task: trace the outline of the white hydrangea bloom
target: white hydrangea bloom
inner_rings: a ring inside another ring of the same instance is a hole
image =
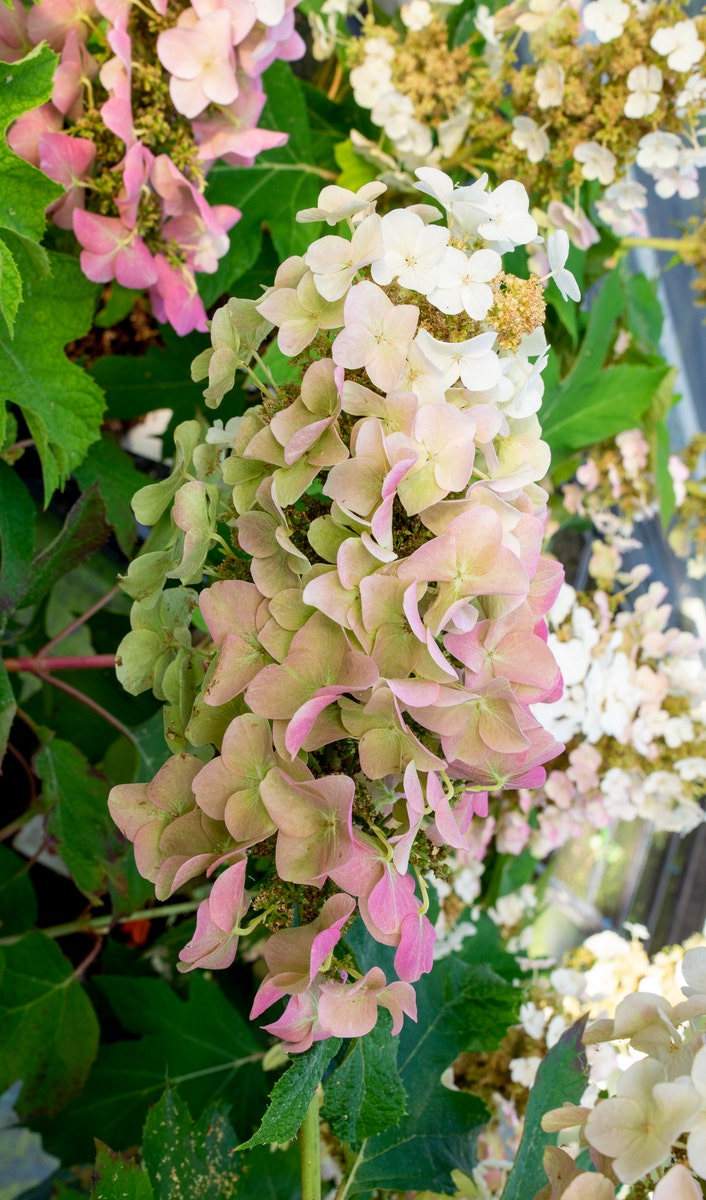
[[[407,156],[407,166],[413,165],[414,160],[421,161],[426,160],[433,150],[433,141],[431,132],[426,124],[413,117],[409,121],[403,135],[396,139],[397,148],[403,155]]]
[[[627,86],[630,94],[625,103],[624,112],[627,117],[634,119],[640,119],[653,113],[656,109],[659,103],[663,80],[662,73],[655,65],[648,66],[641,65],[632,69],[627,76]]]
[[[414,118],[414,109],[412,101],[409,97],[391,88],[381,94],[372,107],[371,116],[374,123],[383,128],[390,139],[396,141],[405,135],[411,122]]]
[[[447,247],[441,260],[437,287],[427,293],[429,301],[446,314],[458,314],[464,311],[475,320],[483,320],[493,303],[493,293],[488,283],[494,279],[502,269],[502,260],[494,250],[481,249],[469,256],[454,247]]]
[[[389,65],[394,61],[395,53],[394,47],[388,41],[381,37],[367,39],[365,46],[366,60],[377,60],[385,63]]]
[[[410,31],[417,32],[423,30],[431,23],[432,17],[432,10],[428,0],[410,0],[410,2],[401,6],[400,11],[400,16],[404,24]]]
[[[361,107],[371,109],[382,95],[392,89],[392,75],[389,65],[382,59],[367,57],[363,63],[350,72],[350,81],[356,102]]]
[[[669,170],[676,167],[682,145],[678,136],[668,132],[659,131],[642,136],[638,144],[637,165],[650,173],[654,169]]]
[[[546,1023],[546,1017],[544,1011],[538,1008],[533,1001],[527,1001],[521,1005],[519,1010],[520,1023],[529,1037],[538,1040],[543,1036]]]
[[[559,229],[550,235],[547,244],[547,253],[552,276],[564,299],[571,299],[577,302],[581,299],[580,289],[573,275],[565,266],[569,251],[569,238],[565,230]]]
[[[511,136],[511,141],[517,148],[526,152],[528,160],[532,163],[539,163],[545,158],[549,151],[550,145],[549,139],[544,129],[538,125],[532,118],[524,116],[518,116],[513,119],[513,132]]]
[[[542,1056],[527,1056],[510,1060],[510,1072],[512,1081],[521,1085],[529,1089],[533,1085],[540,1065],[542,1061]]]
[[[583,178],[589,181],[596,179],[605,186],[610,185],[615,177],[616,158],[610,150],[593,141],[578,143],[574,149],[573,158],[581,165]]]
[[[702,108],[706,98],[706,77],[699,74],[693,74],[686,82],[682,91],[675,96],[675,109],[678,116],[683,117],[687,111],[697,104]]]
[[[565,77],[563,68],[556,62],[550,61],[541,65],[537,72],[534,85],[538,96],[538,107],[543,110],[548,108],[560,106],[563,102]]]
[[[630,6],[622,0],[592,0],[584,8],[582,16],[586,28],[593,32],[601,43],[606,43],[621,36],[625,25],[630,15]]]
[[[678,22],[673,27],[661,27],[655,31],[650,42],[651,47],[659,54],[667,57],[667,64],[670,69],[679,72],[687,72],[697,63],[701,61],[704,51],[704,44],[699,40],[697,28],[694,20],[690,19]]]

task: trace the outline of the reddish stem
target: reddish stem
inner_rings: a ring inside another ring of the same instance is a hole
[[[34,670],[38,677],[43,681],[63,691],[92,710],[119,731],[122,735],[135,744],[135,738],[131,731],[109,712],[91,698],[67,683],[41,671]]]
[[[38,657],[44,657],[49,650],[79,628],[109,602],[115,596],[119,589],[119,585],[115,584],[108,592],[51,639],[46,644],[39,652]]]
[[[115,654],[72,656],[55,656],[45,657],[46,646],[38,655],[28,657],[10,658],[4,660],[5,669],[9,672],[16,672],[23,671],[39,675],[48,674],[57,670],[115,668]]]

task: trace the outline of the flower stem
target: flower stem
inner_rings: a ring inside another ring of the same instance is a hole
[[[302,1191],[302,1200],[321,1200],[320,1134],[319,1125],[319,1099],[317,1090],[311,1100],[307,1114],[299,1132]]]
[[[197,909],[199,901],[187,901],[138,911],[122,917],[114,918],[110,915],[93,918],[79,918],[72,922],[41,929],[40,932],[49,938],[56,939],[78,933],[107,933],[113,925],[127,924],[139,920],[150,920],[191,913]],[[21,935],[0,939],[0,945],[14,944]]]
[[[115,654],[45,657],[46,646],[38,655],[18,658],[9,658],[4,660],[5,669],[10,673],[22,671],[40,675],[48,674],[56,670],[91,669],[115,668]]]
[[[621,246],[631,248],[635,247],[638,248],[642,247],[665,251],[679,254],[683,252],[684,244],[688,239],[684,238],[648,237],[623,237],[621,240]]]

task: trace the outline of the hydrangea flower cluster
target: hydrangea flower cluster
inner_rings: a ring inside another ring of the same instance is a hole
[[[701,118],[706,94],[706,78],[700,73],[706,41],[706,18],[686,18],[683,5],[596,0],[580,5],[564,0],[547,5],[516,0],[492,15],[481,5],[470,45],[447,44],[446,6],[425,2],[402,29],[365,22],[363,38],[349,44],[350,79],[356,100],[382,129],[396,159],[408,170],[422,163],[449,166],[491,162],[499,178],[522,177],[538,205],[546,210],[555,228],[564,228],[579,247],[586,248],[597,236],[575,196],[582,183],[598,181],[603,191],[595,206],[601,219],[619,236],[646,233],[642,211],[647,205],[647,188],[629,174],[633,163],[652,178],[657,196],[691,198],[699,194],[698,170],[706,164]],[[518,64],[515,49],[518,30],[531,35],[532,59]]]
[[[195,0],[155,0],[150,6],[131,0],[44,0],[27,11],[19,0],[0,10],[0,58],[12,63],[44,40],[60,55],[50,102],[21,116],[8,131],[11,148],[65,188],[65,195],[49,209],[53,223],[74,232],[81,247],[81,266],[88,279],[105,284],[113,279],[126,288],[148,289],[156,319],[171,323],[180,334],[207,329],[205,309],[196,288],[195,274],[213,272],[230,246],[228,232],[241,215],[232,205],[210,205],[204,196],[206,175],[217,159],[235,165],[251,165],[260,151],[284,144],[287,134],[256,128],[265,100],[261,74],[276,59],[294,60],[304,53],[304,43],[294,28],[294,0]]]
[[[271,932],[262,949],[268,971],[254,1001],[253,1018],[285,999],[284,1015],[265,1027],[296,1052],[327,1036],[361,1036],[373,1027],[380,1004],[392,1011],[395,1029],[416,1012],[413,983],[431,968],[435,933],[427,915],[427,873],[442,873],[446,853],[472,844],[488,810],[489,791],[540,785],[560,745],[533,714],[531,705],[558,697],[562,685],[543,619],[561,584],[562,567],[541,554],[547,496],[539,485],[550,459],[538,423],[545,352],[541,283],[503,272],[501,255],[537,234],[525,190],[512,180],[491,191],[486,180],[458,190],[440,171],[419,170],[419,189],[438,202],[377,213],[384,184],[367,184],[357,193],[331,186],[298,218],[340,227],[283,264],[261,302],[232,300],[213,317],[212,348],[194,361],[194,378],[209,377],[204,397],[215,406],[244,369],[262,391],[262,403],[204,433],[195,421],[180,427],[174,473],[138,494],[133,505],[140,521],[157,526],[145,553],[133,562],[123,585],[134,598],[133,629],[119,648],[119,674],[134,693],[150,686],[166,701],[167,736],[176,751],[150,784],[117,786],[109,801],[115,821],[134,843],[138,867],[164,898],[205,871],[216,879],[199,912],[195,936],[181,954],[182,968],[228,966],[241,936],[263,925]],[[394,981],[376,967],[361,976],[344,939],[356,913],[374,940],[394,948]],[[289,364],[286,381],[276,384],[258,350],[272,331]],[[204,567],[216,578],[197,600],[208,640],[192,645],[189,620]],[[220,564],[205,560],[212,545],[225,552]]]
[[[495,842],[503,852],[517,852],[526,845],[540,858],[579,835],[583,821],[599,829],[614,820],[651,820],[657,830],[688,832],[704,819],[699,801],[706,778],[706,703],[699,640],[670,624],[671,606],[664,603],[666,590],[661,583],[654,583],[629,606],[616,609],[624,594],[610,597],[603,590],[584,597],[565,584],[549,615],[549,644],[563,671],[565,684],[563,699],[536,710],[547,729],[567,746],[539,793],[519,795],[519,806],[500,805]],[[531,807],[537,810],[538,828],[531,831],[528,818]]]
[[[583,1173],[565,1150],[555,1149],[547,1166],[549,1175],[564,1170],[570,1183],[563,1197],[586,1197],[591,1200],[614,1200],[622,1185],[633,1185],[642,1179],[655,1200],[698,1200],[706,1174],[706,1047],[704,1043],[704,1019],[706,1015],[706,947],[688,949],[680,965],[680,996],[675,1004],[654,990],[641,990],[620,1000],[613,1018],[602,1018],[586,1028],[585,1043],[603,1050],[604,1077],[609,1072],[607,1097],[590,1088],[581,1105],[567,1105],[544,1115],[542,1126],[546,1131],[578,1130],[582,1145],[587,1145],[597,1173]],[[626,1068],[610,1043],[625,1042],[633,1061]]]
[[[561,963],[541,959],[525,989],[526,998],[520,1009],[520,1024],[511,1029],[484,1069],[483,1097],[494,1113],[479,1145],[479,1165],[473,1171],[474,1194],[488,1200],[501,1196],[522,1135],[528,1095],[542,1061],[566,1029],[586,1013],[595,1021],[587,1035],[588,1079],[581,1105],[583,1123],[597,1104],[599,1093],[621,1094],[626,1086],[621,1080],[648,1050],[654,1056],[682,1053],[680,1066],[688,1077],[684,1044],[692,1060],[704,1042],[696,1003],[684,1010],[684,992],[703,986],[704,940],[699,934],[650,958],[641,942],[648,932],[640,926],[628,926],[629,939],[609,930],[593,934],[565,955]],[[558,1151],[552,1146],[546,1161],[549,1175],[556,1165],[564,1168],[562,1196],[572,1195],[569,1186],[579,1174],[572,1157],[588,1135],[598,1176],[592,1174],[574,1187],[574,1200],[614,1200],[615,1190],[607,1190],[604,1179],[617,1186],[607,1161],[596,1154],[597,1146],[585,1129],[580,1144],[573,1140]],[[453,1086],[477,1085],[472,1065],[466,1082],[463,1055],[456,1065]],[[576,1109],[550,1114],[547,1122],[553,1129],[580,1111]],[[673,1026],[690,1013],[689,1024],[678,1040],[673,1038]],[[666,1182],[676,1187],[681,1179],[665,1163]],[[675,1198],[697,1195],[693,1192],[666,1191],[666,1183],[660,1195]],[[664,1036],[659,1035],[660,1013],[664,1015]],[[670,1064],[670,1078],[677,1074],[676,1064]]]
[[[656,483],[650,468],[650,449],[643,433],[639,429],[627,431],[592,448],[571,482],[562,487],[562,500],[567,513],[588,516],[605,541],[595,544],[591,572],[601,583],[613,580],[622,567],[622,551],[640,545],[635,539],[638,524],[657,513],[658,501]],[[674,490],[675,510],[669,526],[668,540],[675,553],[686,562],[687,576],[701,580],[706,574],[706,530],[704,519],[705,485],[698,468],[706,446],[706,435],[696,434],[684,450],[669,457],[668,466]]]

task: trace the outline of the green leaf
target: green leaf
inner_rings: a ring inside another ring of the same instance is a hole
[[[325,1085],[323,1114],[339,1141],[346,1146],[355,1147],[367,1138],[384,1131],[397,1124],[406,1111],[407,1096],[398,1071],[397,1062],[399,1038],[391,1035],[392,1017],[388,1012],[381,1010],[376,1027],[366,1036],[356,1040],[351,1051],[329,1079]]]
[[[49,254],[52,278],[30,279],[25,284],[25,298],[17,317],[14,341],[0,331],[0,370],[3,380],[3,400],[20,405],[41,460],[46,504],[56,489],[63,486],[70,474],[82,460],[88,448],[99,436],[104,403],[103,395],[96,383],[84,370],[68,360],[64,353],[65,345],[87,333],[92,323],[97,287],[83,276],[78,261],[66,255]]]
[[[197,1124],[193,1121],[187,1105],[173,1088],[168,1088],[157,1104],[149,1110],[144,1128],[142,1152],[144,1161],[154,1185],[155,1200],[227,1200],[238,1195],[239,1160],[234,1153],[237,1139],[222,1106],[209,1106]]]
[[[137,299],[142,296],[142,291],[125,288],[116,281],[112,281],[108,298],[104,306],[96,316],[94,324],[99,328],[109,328],[125,319],[131,312]]]
[[[144,476],[136,470],[131,458],[112,439],[104,437],[90,448],[86,459],[76,470],[75,475],[80,487],[84,491],[92,485],[96,485],[104,503],[109,524],[113,527],[120,547],[128,557],[134,547],[137,531],[131,508],[131,501],[135,492],[144,485]]]
[[[56,1115],[83,1086],[97,1050],[99,1029],[91,1004],[74,975],[73,967],[54,942],[37,932],[31,932],[13,944],[0,948],[0,972],[2,976],[2,992],[0,996],[0,1026],[3,1031],[3,1053],[0,1057],[0,1091],[18,1079],[25,1080],[17,1110],[23,1118],[30,1114]]]
[[[243,1174],[238,1182],[237,1200],[302,1200],[299,1146],[293,1142],[286,1150],[278,1149],[274,1151],[269,1147],[259,1147],[246,1153],[243,1163]]]
[[[55,583],[101,548],[110,536],[110,531],[105,518],[105,507],[94,484],[72,506],[58,535],[32,562],[27,589],[22,598],[24,605],[36,604]]]
[[[590,383],[572,387],[565,392],[566,402],[554,408],[552,415],[543,422],[543,435],[557,460],[571,451],[591,445],[641,424],[670,370],[668,365],[649,367],[641,365],[622,364],[601,371]]]
[[[206,334],[192,334],[180,339],[169,327],[162,327],[160,333],[164,346],[153,345],[143,356],[106,356],[97,360],[89,371],[105,391],[109,416],[124,419],[140,417],[158,408],[172,408],[178,420],[191,419],[203,403],[200,386],[191,380],[190,367],[192,360],[211,343]]]
[[[38,244],[41,240],[46,226],[45,210],[47,206],[64,194],[64,189],[10,150],[4,136],[0,140],[0,227]],[[25,58],[13,63],[0,62],[0,129],[4,135],[11,121],[48,100],[52,94],[53,74],[60,59],[45,43],[33,49]]]
[[[0,618],[17,607],[26,589],[29,568],[34,551],[35,519],[35,507],[29,493],[17,474],[5,462],[0,461]]]
[[[107,781],[97,773],[77,748],[68,742],[55,737],[35,755],[35,769],[43,784],[43,798],[54,806],[49,825],[50,832],[58,839],[61,856],[70,870],[76,884],[88,897],[96,901],[105,884],[105,859],[112,826],[107,806]]]
[[[340,1047],[340,1039],[330,1038],[314,1044],[311,1049],[294,1057],[291,1064],[277,1082],[271,1092],[268,1108],[256,1133],[238,1148],[244,1150],[260,1145],[287,1143],[296,1135],[305,1117],[312,1098],[327,1066]]]
[[[288,132],[289,140],[283,147],[261,153],[253,167],[231,167],[217,163],[210,173],[208,196],[210,203],[234,203],[243,213],[242,219],[233,229],[231,238],[249,241],[259,255],[263,223],[270,231],[280,260],[304,252],[320,232],[319,224],[298,224],[294,216],[299,209],[316,206],[320,190],[328,180],[328,173],[314,165],[312,138],[303,86],[285,62],[275,62],[263,75],[263,85],[268,99],[261,118],[261,127]]]
[[[648,354],[654,354],[658,348],[662,330],[663,318],[662,308],[657,293],[658,279],[649,279],[643,272],[635,275],[628,275],[625,282],[628,328],[635,339]]]
[[[566,1103],[578,1104],[587,1083],[587,1065],[584,1049],[581,1041],[587,1018],[583,1017],[564,1033],[542,1061],[530,1094],[525,1118],[523,1138],[512,1170],[503,1193],[503,1200],[525,1200],[546,1185],[546,1175],[543,1165],[544,1150],[547,1145],[556,1144],[556,1134],[543,1133],[540,1122],[545,1113]]]
[[[654,396],[650,411],[644,423],[644,428],[650,447],[650,466],[655,482],[660,508],[660,516],[663,528],[667,529],[676,509],[676,498],[674,484],[669,467],[671,444],[667,420],[668,413],[680,397],[673,391],[677,373],[676,368],[671,368]]]
[[[99,1141],[97,1145],[97,1154],[95,1171],[98,1177],[91,1192],[91,1200],[153,1200],[154,1194],[149,1177],[146,1172],[133,1161],[128,1161],[116,1154]]]
[[[0,765],[6,752],[12,726],[16,715],[17,705],[7,670],[0,658]]]
[[[402,1082],[407,1092],[409,1111],[396,1127],[363,1142],[351,1177],[350,1194],[373,1189],[454,1191],[451,1170],[458,1169],[469,1175],[477,1161],[476,1142],[489,1117],[486,1108],[477,1097],[445,1088],[440,1081],[442,1073],[462,1051],[481,1052],[496,1048],[509,1026],[516,1021],[520,992],[485,965],[469,965],[452,956],[436,962],[432,972],[417,983],[418,1023],[406,1021],[400,1037],[398,1064]]]
[[[32,928],[35,923],[37,914],[37,903],[26,860],[18,856],[4,845],[0,845],[0,936],[5,937],[22,933]]]
[[[66,1160],[82,1159],[89,1147],[92,1134],[119,1146],[137,1145],[148,1107],[159,1099],[166,1084],[176,1084],[192,1112],[199,1112],[216,1098],[234,1104],[234,1123],[239,1133],[249,1132],[263,1102],[265,1076],[261,1068],[262,1053],[250,1027],[226,999],[215,982],[197,975],[191,978],[188,1000],[181,1000],[164,981],[150,978],[98,977],[96,981],[124,1028],[133,1036],[133,1040],[119,1040],[103,1046],[84,1093],[70,1106],[60,1124],[55,1122],[44,1140]]]
[[[15,319],[22,295],[22,279],[15,260],[9,247],[4,241],[0,240],[0,310],[7,324],[10,336],[14,336],[14,327]]]
[[[161,707],[155,714],[140,726],[132,727],[130,731],[137,747],[140,759],[139,771],[136,782],[149,782],[171,755],[171,751],[165,742],[163,713]]]
[[[5,136],[8,126],[18,117],[48,100],[52,92],[54,71],[60,59],[44,43],[31,51],[25,58],[13,63],[0,62],[0,203],[0,230],[14,235],[22,240],[35,270],[44,275],[49,269],[46,253],[40,246],[46,223],[45,208],[65,193],[64,189],[10,150]],[[0,310],[5,320],[10,338],[14,336],[14,324],[22,294],[22,279],[20,267],[10,246],[0,235]]]
[[[338,181],[339,186],[345,187],[351,190],[356,191],[366,183],[373,181],[377,178],[377,173],[373,164],[364,159],[354,150],[349,138],[335,146],[335,158],[341,172]]]

